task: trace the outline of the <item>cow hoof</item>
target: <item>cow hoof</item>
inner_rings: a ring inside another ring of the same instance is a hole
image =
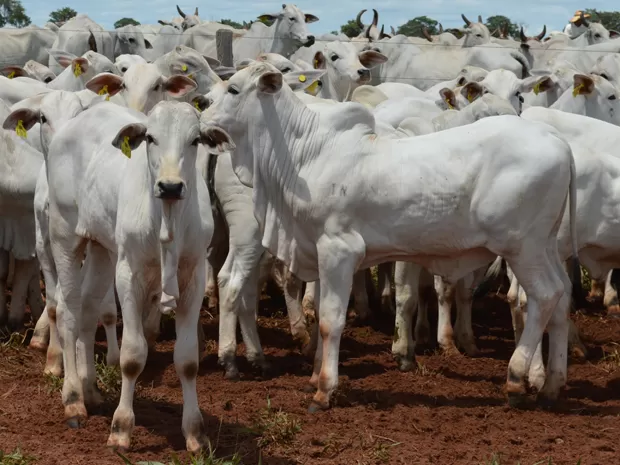
[[[479,355],[480,351],[477,347],[475,343],[471,342],[467,342],[467,343],[460,344],[461,347],[463,351],[467,356],[471,357],[475,357]]]
[[[47,353],[48,346],[48,342],[46,342],[43,338],[35,337],[33,335],[33,337],[30,342],[29,347],[30,349],[45,353],[46,351]]]
[[[319,403],[317,401],[313,400],[310,404],[308,408],[308,412],[312,414],[327,410],[329,409],[329,405],[326,406]]]
[[[316,386],[311,385],[313,384],[307,383],[302,389],[302,391],[308,394],[312,394],[316,392],[317,390]]]
[[[79,429],[83,427],[86,421],[86,418],[82,416],[74,416],[76,417],[68,418],[66,421],[68,427],[72,429]]]
[[[239,381],[240,377],[239,370],[235,367],[230,367],[225,370],[225,379],[229,380],[230,381]]]
[[[449,356],[454,356],[461,355],[460,351],[457,349],[456,345],[452,342],[444,344],[441,345],[441,349],[444,355]]]
[[[575,361],[582,362],[586,361],[587,357],[587,349],[583,346],[582,346],[575,345],[570,347],[570,351],[571,359],[572,357]]]
[[[107,447],[114,451],[125,453],[129,451],[130,447],[130,443],[128,438],[124,435],[114,434],[114,433],[109,436],[107,443]]]
[[[197,438],[187,438],[186,443],[186,450],[192,454],[197,454],[201,452],[204,446],[203,441],[202,441]]]
[[[393,356],[395,360],[398,365],[399,370],[403,372],[407,372],[412,371],[415,365],[414,360],[410,357],[404,356],[400,354],[394,354]]]
[[[512,408],[519,409],[523,409],[526,405],[527,400],[527,396],[523,394],[513,393],[509,393],[507,397],[508,399],[508,405]]]

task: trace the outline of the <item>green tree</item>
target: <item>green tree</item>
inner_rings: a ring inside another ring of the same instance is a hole
[[[351,38],[359,36],[362,32],[362,30],[357,23],[356,20],[349,20],[346,24],[342,25],[340,29],[342,33]]]
[[[242,24],[237,22],[230,19],[221,19],[219,22],[222,24],[224,24],[232,27],[236,29],[243,29],[243,25]]]
[[[424,28],[426,28],[431,35],[437,34],[439,30],[438,29],[438,22],[435,20],[426,16],[421,16],[412,19],[398,28],[397,34],[400,34],[411,37],[424,37]]]
[[[50,14],[49,21],[54,23],[58,23],[65,22],[69,20],[77,15],[77,11],[69,7],[64,7],[51,12]]]
[[[134,19],[125,17],[120,19],[114,23],[114,28],[117,29],[128,25],[132,25],[136,26],[141,24],[140,23]]]
[[[17,27],[24,27],[30,25],[31,21],[30,17],[26,15],[25,10],[20,0],[0,0],[0,27],[4,27],[8,24]]]
[[[515,37],[519,37],[519,31],[520,27],[517,23],[513,23],[510,19],[505,16],[501,15],[495,15],[487,18],[487,20],[485,24],[491,33],[492,33],[498,29],[503,32],[504,30],[510,36]]]
[[[614,30],[620,32],[620,12],[616,11],[598,11],[595,9],[589,9],[584,10],[591,15],[591,20],[595,21],[599,21],[609,30]]]

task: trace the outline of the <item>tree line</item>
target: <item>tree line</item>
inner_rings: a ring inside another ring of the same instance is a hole
[[[24,27],[31,24],[31,19],[27,14],[20,0],[0,0],[0,28],[8,25],[16,27]],[[419,16],[408,21],[394,30],[398,34],[413,37],[425,37],[425,31],[432,35],[440,33],[441,29],[439,22],[427,16]],[[495,30],[505,32],[514,37],[518,37],[520,27],[527,25],[521,23],[517,23],[502,15],[494,15],[488,17],[484,23],[493,34]],[[600,22],[609,30],[620,30],[620,11],[599,11],[595,9],[586,9],[585,11],[590,14],[592,20]],[[64,7],[51,12],[48,21],[58,24],[65,22],[77,15],[76,11],[68,7]],[[355,19],[352,19],[340,27],[340,32],[350,37],[355,37],[361,34],[362,30]],[[242,29],[252,23],[252,21],[240,23],[231,19],[220,19],[221,23],[238,29]],[[123,17],[114,23],[114,27],[118,28],[128,25],[140,25],[138,21],[132,18]],[[271,25],[267,21],[258,19],[266,24]]]

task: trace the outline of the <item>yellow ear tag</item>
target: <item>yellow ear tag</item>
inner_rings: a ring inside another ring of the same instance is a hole
[[[193,74],[189,74],[187,77],[191,79],[195,79],[193,77]]]
[[[8,76],[7,75],[8,79],[13,79],[15,76],[15,71],[12,71]]]
[[[75,67],[74,72],[75,77],[79,77],[82,73],[81,65],[79,63],[75,63]]]
[[[572,93],[573,97],[576,97],[580,92],[580,91],[584,86],[584,84],[579,84],[579,85],[575,87]]]
[[[318,81],[316,81],[308,87],[307,86],[306,91],[312,93],[313,95],[316,91],[318,86]]]
[[[470,103],[473,101],[473,94],[471,93],[471,89],[468,89],[468,91],[467,98]]]
[[[196,100],[193,102],[196,109],[200,112],[202,111],[199,105],[199,104],[198,100]]]
[[[182,71],[185,72],[189,69],[188,68],[187,65],[183,64],[182,67]]]
[[[22,120],[18,120],[18,123],[16,127],[15,131],[18,136],[23,138],[26,139],[27,137],[27,130],[24,128]]]
[[[305,75],[301,75],[298,78],[300,83],[301,82],[306,82],[306,80],[307,80]]]
[[[106,85],[104,85],[102,89],[98,92],[98,95],[104,95],[108,94],[106,98],[106,101],[109,101],[110,99],[109,93],[108,90],[108,86]]]
[[[453,110],[454,108],[452,104],[451,104],[449,99],[447,98],[446,97],[445,101],[447,105],[449,108],[449,109]],[[471,103],[471,100],[470,101]]]
[[[316,69],[318,66],[318,60],[315,59],[314,62],[314,68]]]
[[[540,89],[541,83],[539,82],[534,85],[533,90],[534,94],[537,95],[540,93]]]
[[[128,158],[131,158],[131,148],[129,144],[129,136],[125,136],[121,148],[122,153]]]

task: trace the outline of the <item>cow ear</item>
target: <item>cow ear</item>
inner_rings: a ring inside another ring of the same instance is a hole
[[[198,111],[202,112],[206,110],[209,106],[210,104],[210,100],[206,97],[203,95],[198,95],[192,99],[192,104]]]
[[[234,150],[236,147],[229,134],[219,127],[212,125],[201,125],[201,141],[206,147],[209,152],[215,155],[217,155]]]
[[[61,67],[66,68],[71,64],[74,59],[78,58],[77,56],[67,52],[60,50],[52,49],[47,51],[49,54]]]
[[[11,78],[18,77],[30,77],[30,75],[26,70],[21,67],[17,66],[9,66],[4,68],[0,71],[0,72],[3,76]]]
[[[461,93],[470,103],[482,96],[484,92],[484,88],[479,83],[475,82],[469,82],[461,88]]]
[[[204,55],[203,56],[204,58],[212,69],[222,66],[220,61],[214,58]]]
[[[372,50],[362,51],[364,52],[359,53],[359,59],[361,64],[366,68],[371,69],[375,67],[388,61],[388,57],[378,52]]]
[[[84,72],[88,71],[89,67],[89,63],[87,59],[82,57],[78,57],[71,61],[71,63],[72,71],[76,77],[80,76]]]
[[[257,87],[259,91],[264,93],[271,94],[275,94],[281,90],[283,82],[283,77],[282,73],[278,72],[266,72],[259,77]]]
[[[452,90],[448,88],[444,88],[439,91],[439,93],[442,99],[446,104],[450,110],[457,109],[457,103],[456,96]]]
[[[253,62],[256,60],[250,59],[245,59],[238,61],[235,65],[235,69],[238,71],[247,67]]]
[[[610,38],[614,39],[620,37],[620,32],[613,30],[609,30],[610,36]]]
[[[317,16],[310,14],[305,14],[305,22],[308,23],[313,23],[319,21],[319,19]]]
[[[325,70],[308,70],[306,71],[290,72],[284,75],[284,81],[295,91],[300,90],[304,90],[312,86],[316,82],[325,74]]]
[[[121,90],[122,86],[123,79],[122,78],[111,73],[101,73],[88,81],[85,85],[87,89],[98,94],[101,92],[105,94],[112,96],[116,94]]]
[[[6,119],[3,124],[3,129],[12,131],[16,130],[18,126],[20,121],[26,131],[30,130],[35,124],[39,122],[40,118],[40,110],[35,110],[28,108],[21,108],[12,112]]]
[[[116,136],[112,142],[113,146],[121,150],[124,150],[123,145],[126,140],[131,150],[135,150],[140,146],[145,139],[147,130],[146,126],[140,123],[132,123],[123,127]]]
[[[164,90],[171,96],[175,98],[180,98],[188,93],[197,89],[197,83],[193,80],[185,76],[181,75],[174,75],[170,77],[165,79],[164,86]]]
[[[152,49],[153,47],[151,43],[146,39],[144,39],[145,44],[145,48],[148,49]]]
[[[274,21],[279,17],[279,13],[278,15],[268,14],[259,15],[257,19],[260,21]]]
[[[315,55],[313,61],[313,67],[316,69],[326,69],[326,62],[324,54],[320,51],[317,51]]]
[[[519,89],[521,93],[529,92],[533,92],[537,95],[542,92],[546,92],[552,88],[556,85],[551,76],[534,76],[523,80]]]
[[[595,84],[593,79],[589,76],[581,74],[575,74],[573,78],[574,82],[573,89],[573,96],[591,94],[594,90]]]

